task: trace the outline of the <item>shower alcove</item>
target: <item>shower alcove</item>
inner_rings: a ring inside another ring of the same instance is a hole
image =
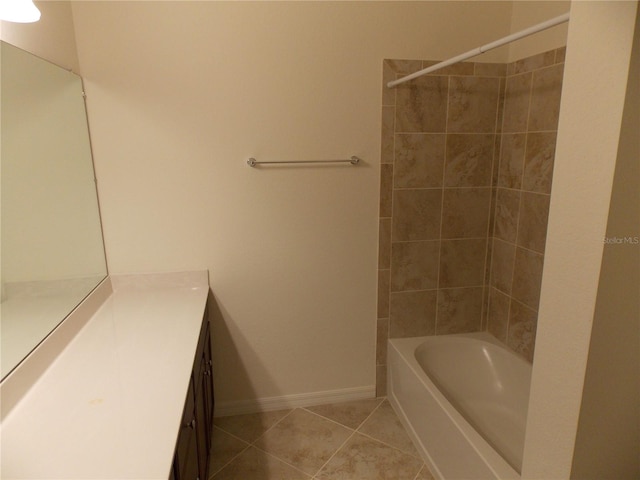
[[[429,60],[384,60],[383,65],[382,125],[376,369],[377,395],[386,395],[387,339],[396,338],[487,331],[531,363],[533,356],[562,82],[565,48],[559,48],[509,63],[458,63],[391,89],[386,87],[387,82],[437,63]]]

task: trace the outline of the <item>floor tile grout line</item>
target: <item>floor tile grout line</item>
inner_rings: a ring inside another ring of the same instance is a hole
[[[361,424],[356,431],[356,432],[380,443],[384,445],[395,449],[401,452],[409,455],[420,460],[424,463],[424,461],[420,455],[418,450],[416,449],[417,454],[418,452],[418,457],[416,457],[412,454],[405,451],[393,445],[389,444],[366,433],[359,430],[366,422],[384,403],[386,400],[388,403],[388,399],[385,395],[385,397],[379,397],[383,400],[379,404],[371,413]],[[404,426],[402,426],[403,430],[406,434],[406,430]],[[411,443],[413,446],[413,442],[411,439]],[[394,414],[396,414],[394,409]]]
[[[266,434],[274,428],[286,418],[293,413],[293,411],[297,408],[293,408],[278,420],[275,422],[263,432],[255,439],[251,442],[249,442],[251,446],[255,446],[256,442],[266,435]],[[263,413],[265,412],[260,412]]]
[[[311,474],[290,463],[286,460],[273,453],[267,451],[261,448],[256,445],[252,445],[250,446],[265,454],[270,456],[292,468],[297,471],[305,475],[311,479],[316,474]]]
[[[381,400],[378,404],[371,412],[360,424],[355,430],[359,433],[363,432],[360,432],[360,428],[364,425],[383,404],[386,401],[388,401],[386,396],[382,396],[384,397],[377,397]]]
[[[234,438],[235,439],[240,441],[250,446],[252,443],[226,430],[217,425],[214,425],[214,428],[216,428],[220,430],[224,433]]]
[[[316,478],[317,476],[331,461],[343,448],[349,441],[357,432],[356,430],[351,430],[351,434],[345,440],[336,450],[322,466],[314,473],[313,478]]]
[[[378,403],[359,425],[355,428],[350,427],[343,424],[337,421],[323,415],[319,413],[309,410],[308,407],[299,407],[308,412],[321,417],[322,418],[330,421],[348,429],[353,431],[357,431],[361,427],[363,423],[367,421],[370,416],[376,411],[387,397],[373,397],[372,399],[378,400]],[[340,403],[330,404],[333,405],[340,405]],[[348,401],[343,403],[349,403]]]
[[[356,429],[349,427],[337,421],[320,414],[307,409],[306,407],[299,407],[306,412],[321,418],[321,419],[329,421],[339,426],[347,429],[351,431],[355,431]]]
[[[368,434],[358,431],[355,433],[357,433],[383,445],[390,448],[416,459],[424,463],[424,461],[417,451],[417,456],[402,449],[398,447],[383,441]],[[413,441],[412,444],[413,446]]]
[[[209,480],[213,480],[215,476],[223,470],[233,462],[252,446],[250,444],[246,444],[246,446],[239,452],[235,455],[227,462],[221,467],[209,476]]]
[[[353,436],[356,430],[341,424],[333,420],[311,411],[304,407],[295,407],[289,412],[276,422],[259,437],[249,445],[260,451],[273,457],[307,476],[312,480],[317,475],[326,464],[326,462],[313,474],[304,471],[275,454],[265,450],[256,445],[256,442],[277,425],[296,410],[303,410],[306,412],[333,423],[350,431],[350,433],[347,439],[331,456],[327,462],[340,450],[346,441]]]
[[[221,472],[225,468],[234,461],[248,449],[254,447],[261,451],[277,458],[278,460],[283,461],[282,459],[261,449],[254,444],[273,428],[293,412],[296,409],[292,409],[272,425],[254,440],[249,442],[229,432],[218,425],[214,425],[214,428],[217,428],[226,434],[237,440],[238,440],[245,444],[245,447],[211,475],[209,476],[209,480],[213,480],[214,476]],[[300,469],[296,468],[296,470],[301,471]],[[285,462],[288,465],[294,467]]]
[[[417,456],[398,447],[381,440],[361,431],[361,429],[367,422],[382,406],[389,399],[386,396],[374,398],[379,401],[377,404],[360,424],[354,429],[332,419],[308,409],[312,407],[299,407],[293,408],[282,417],[275,422],[266,430],[253,441],[249,442],[227,431],[223,428],[216,425],[219,430],[233,438],[242,442],[245,446],[240,452],[235,455],[227,462],[213,473],[208,479],[211,480],[251,447],[255,448],[259,451],[301,473],[311,480],[318,480],[318,476],[337,454],[342,451],[346,444],[357,434],[363,435],[362,436],[387,447],[421,461],[421,466],[412,480],[417,480],[419,475],[426,465],[420,455]],[[286,460],[273,453],[266,451],[255,444],[268,432],[274,428],[296,410],[302,410],[346,429],[351,433],[345,440],[334,452],[325,463],[320,466],[313,474],[309,473],[290,463]]]

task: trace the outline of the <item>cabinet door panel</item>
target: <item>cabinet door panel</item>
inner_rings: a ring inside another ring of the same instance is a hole
[[[184,409],[180,432],[178,438],[172,471],[169,480],[206,480],[208,475],[208,467],[212,443],[213,414],[214,400],[211,360],[212,356],[209,323],[205,315],[202,326],[196,351],[196,355]]]

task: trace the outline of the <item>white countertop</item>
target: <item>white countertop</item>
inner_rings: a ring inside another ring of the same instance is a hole
[[[5,417],[1,425],[1,479],[168,479],[208,292],[207,272],[192,273],[110,277],[114,291],[27,393]]]

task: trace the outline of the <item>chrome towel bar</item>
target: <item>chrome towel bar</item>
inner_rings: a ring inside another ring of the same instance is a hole
[[[360,158],[352,155],[350,159],[323,160],[311,160],[275,161],[257,161],[254,157],[247,159],[247,164],[251,167],[255,167],[259,165],[276,164],[307,164],[330,163],[349,163],[353,165],[357,165],[360,161]]]

